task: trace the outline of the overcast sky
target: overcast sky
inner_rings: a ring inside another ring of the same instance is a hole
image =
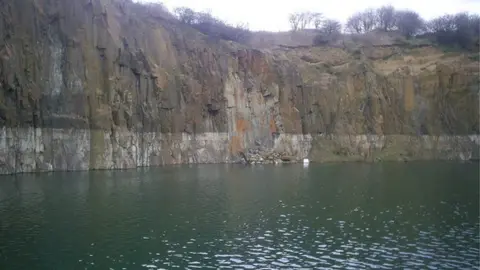
[[[462,11],[467,11],[476,13],[480,13],[480,0],[345,0],[341,1],[337,0],[330,1],[314,0],[202,0],[137,0],[145,2],[162,2],[171,10],[180,6],[186,6],[198,11],[205,11],[210,10],[213,15],[233,24],[240,22],[248,23],[251,30],[281,31],[289,30],[288,18],[288,14],[298,11],[310,11],[321,12],[327,17],[337,19],[343,22],[353,13],[370,7],[374,8],[383,5],[390,4],[399,9],[403,9],[407,8],[419,12],[422,17],[427,19],[447,13],[454,13]]]

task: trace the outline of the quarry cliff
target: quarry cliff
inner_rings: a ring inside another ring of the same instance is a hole
[[[433,45],[414,45],[391,38],[348,40],[323,46],[310,46],[303,44],[285,44],[281,46],[259,34],[249,44],[241,44],[206,35],[167,16],[158,16],[141,5],[122,0],[0,0],[0,174],[27,172],[100,169],[121,169],[183,163],[223,163],[236,162],[251,149],[281,153],[295,160],[307,157],[314,161],[359,161],[437,159],[475,159],[479,157],[479,56],[458,52],[447,52]]]

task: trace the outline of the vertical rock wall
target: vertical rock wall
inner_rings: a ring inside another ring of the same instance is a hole
[[[406,159],[469,159],[478,157],[478,63],[460,55],[446,55],[435,48],[404,50],[393,59],[356,54],[341,48],[312,48],[260,50],[206,36],[165,16],[155,15],[144,6],[124,0],[0,0],[0,174],[40,171],[104,169],[121,169],[168,164],[234,162],[240,160],[240,153],[256,148],[268,149],[299,159],[309,156],[315,161]],[[380,54],[389,49],[377,48]],[[415,55],[413,61],[405,55]]]

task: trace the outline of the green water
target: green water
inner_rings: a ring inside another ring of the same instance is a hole
[[[413,163],[352,164],[299,165],[272,166],[201,165],[157,168],[134,171],[105,171],[8,176],[0,177],[0,269],[240,269],[373,269],[479,269],[479,165],[470,163],[417,162]]]

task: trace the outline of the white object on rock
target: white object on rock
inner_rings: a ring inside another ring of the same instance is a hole
[[[308,168],[309,166],[309,160],[308,159],[304,159],[303,162],[303,166],[304,168]]]
[[[303,158],[303,167],[305,168],[309,166],[309,159],[305,158],[304,160]]]

